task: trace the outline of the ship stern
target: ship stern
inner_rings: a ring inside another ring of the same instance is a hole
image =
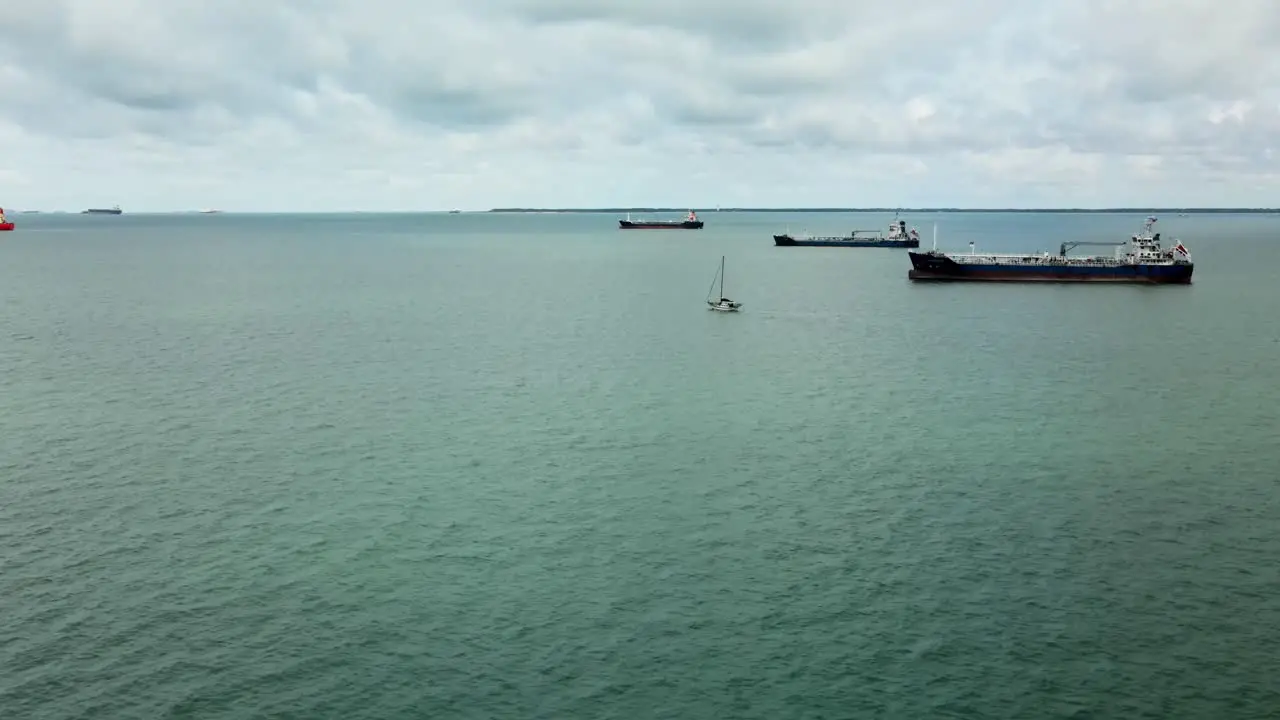
[[[1189,262],[1176,264],[1171,267],[1169,272],[1159,279],[1161,282],[1167,284],[1191,284],[1194,268],[1194,264]]]

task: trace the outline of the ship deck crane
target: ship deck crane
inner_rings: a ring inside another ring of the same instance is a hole
[[[1083,245],[1092,246],[1104,246],[1117,247],[1126,244],[1125,242],[1107,242],[1085,241],[1077,241],[1075,242],[1062,243],[1060,247],[1060,256],[1065,257],[1068,252],[1076,247]]]

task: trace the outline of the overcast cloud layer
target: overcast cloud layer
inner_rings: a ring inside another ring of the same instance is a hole
[[[486,209],[495,206],[1188,206],[1280,206],[1280,32],[1280,3],[1273,0],[787,0],[110,0],[6,0],[0,58],[0,206],[59,209],[118,203],[128,210]]]

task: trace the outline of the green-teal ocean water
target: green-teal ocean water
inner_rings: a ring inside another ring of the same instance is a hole
[[[614,215],[22,216],[0,249],[0,718],[198,718],[1267,718],[1280,708],[1280,217],[1262,215],[1162,216],[1164,236],[1183,238],[1198,266],[1192,286],[910,284],[905,250],[774,248],[772,232],[886,227],[891,214],[794,215],[706,212],[704,232],[618,232]],[[1139,229],[1142,215],[920,214],[905,218],[944,248],[1055,250],[1062,240],[1121,240]],[[729,296],[746,303],[740,315],[708,312],[703,300],[723,254]]]

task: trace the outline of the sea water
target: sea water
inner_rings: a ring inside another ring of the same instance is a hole
[[[910,284],[905,250],[773,247],[772,233],[886,228],[893,214],[703,213],[704,231],[620,231],[612,214],[18,216],[0,254],[0,718],[763,718],[933,717],[1258,718],[1280,709],[1280,504],[1277,500],[1280,412],[1280,218],[1264,215],[1162,216],[1157,229],[1186,243],[1197,265],[1192,286]],[[1054,251],[1065,240],[1123,240],[1141,228],[1142,214],[919,214],[903,218],[947,250]],[[709,313],[703,300],[724,254],[726,295],[745,304],[740,314]]]

